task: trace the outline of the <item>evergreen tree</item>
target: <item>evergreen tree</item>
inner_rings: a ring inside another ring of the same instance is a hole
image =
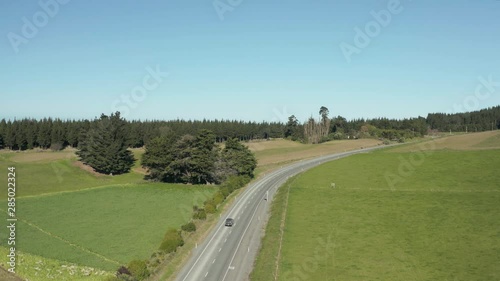
[[[158,120],[125,122],[124,129],[128,147],[141,147],[150,140],[156,137],[172,133],[179,136],[186,135],[196,136],[200,130],[205,129],[213,132],[216,143],[221,143],[233,138],[240,140],[264,139],[285,137],[295,140],[319,142],[350,137],[382,137],[382,134],[396,138],[408,138],[426,135],[428,130],[474,132],[479,131],[492,130],[500,128],[500,106],[495,106],[477,111],[452,114],[432,113],[425,118],[421,117],[398,120],[385,118],[363,119],[355,119],[348,121],[343,117],[328,118],[328,109],[324,107],[320,108],[320,120],[310,120],[310,122],[302,123],[293,118],[286,124],[275,122],[246,122],[234,120],[174,120],[166,121]],[[29,119],[0,121],[0,133],[4,148],[16,149],[47,148],[59,149],[67,145],[77,147],[82,139],[81,130],[89,131],[92,121],[86,120],[65,120],[46,118],[40,120]],[[183,152],[191,157],[191,152],[188,150]],[[183,165],[187,167],[187,163],[175,163]]]
[[[129,147],[142,147],[144,144],[144,135],[142,126],[141,122],[136,121],[132,121],[129,126],[129,134],[128,141]]]
[[[52,130],[52,119],[50,118],[45,118],[40,122],[39,126],[37,139],[38,143],[41,148],[46,149],[50,147],[51,146]]]
[[[65,143],[72,147],[78,147],[78,138],[80,130],[80,122],[71,121],[67,121],[66,126],[66,138]]]
[[[251,178],[255,175],[253,173],[257,165],[257,161],[253,153],[245,146],[235,138],[231,138],[226,141],[224,150],[223,148],[216,163],[215,172],[215,177],[218,183],[224,182],[228,177],[233,175],[240,176],[247,176]]]
[[[24,126],[26,126],[26,133],[27,147],[28,149],[32,149],[36,147],[37,145],[37,141],[36,139],[38,126],[37,125],[37,121],[33,119],[25,120]]]
[[[191,172],[191,183],[211,183],[215,182],[213,175],[214,175],[215,163],[217,160],[218,153],[217,148],[215,145],[215,134],[211,131],[204,129],[203,128],[197,136],[195,140],[194,145],[192,152],[190,164]]]
[[[27,134],[27,128],[23,123],[25,122],[21,121],[17,121],[17,120],[13,122],[13,129],[12,131],[15,135],[15,140],[14,145],[15,149],[22,150],[26,150],[28,147]]]
[[[89,143],[90,133],[89,135],[90,130],[84,130],[82,129],[79,134],[79,138],[80,140],[78,144],[78,150],[76,153],[80,158],[81,161],[86,162],[82,159],[88,159],[91,157],[89,153]]]
[[[4,146],[7,148],[12,149],[13,145],[13,137],[11,133],[12,129],[12,122],[9,120],[10,121],[6,122],[4,132]]]
[[[6,146],[13,150],[17,150],[19,149],[18,142],[18,132],[19,134],[18,127],[18,123],[15,119],[15,121],[11,122],[9,120],[6,132]]]
[[[189,135],[184,135],[182,138],[178,139],[171,135],[164,136],[155,138],[146,145],[146,151],[142,159],[142,165],[148,169],[148,174],[147,179],[158,181],[191,183],[196,184],[217,183],[221,183],[226,180],[229,176],[236,175],[244,175],[252,177],[257,162],[252,152],[235,138],[228,139],[223,150],[221,152],[215,144],[215,134],[208,130],[201,130],[196,137]]]
[[[186,134],[176,142],[173,149],[174,153],[174,158],[172,162],[165,168],[165,172],[167,181],[177,182],[192,183],[192,155],[194,147],[195,139],[192,135]]]
[[[175,148],[176,138],[172,135],[167,135],[165,136],[157,137],[151,140],[146,146],[146,150],[142,157],[141,164],[144,168],[145,166],[148,170],[148,174],[145,178],[157,181],[175,181],[171,174],[169,174],[167,169],[175,159]]]
[[[66,140],[64,124],[63,124],[62,120],[58,119],[57,119],[52,123],[51,134],[51,142],[50,148],[54,150],[59,150],[63,149],[66,145]]]
[[[7,127],[7,123],[5,119],[2,119],[0,122],[0,149],[3,149],[5,147],[5,143],[4,138],[5,140],[5,135]]]
[[[88,131],[85,140],[80,145],[80,149],[76,154],[81,157],[81,161],[95,169],[98,172],[108,174],[119,174],[129,172],[134,162],[134,158],[132,154],[127,148],[126,141],[125,120],[120,117],[120,113],[117,112],[108,117],[102,113],[101,118],[95,121],[90,131]]]
[[[297,133],[298,129],[298,121],[295,115],[291,115],[288,119],[285,129],[284,137],[286,138],[290,138],[293,140],[297,140],[293,138],[296,137]]]

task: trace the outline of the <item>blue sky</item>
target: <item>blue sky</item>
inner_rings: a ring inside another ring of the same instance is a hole
[[[123,111],[127,119],[223,119],[283,121],[293,113],[302,121],[312,115],[316,116],[320,106],[328,106],[332,116],[341,115],[350,119],[380,117],[399,118],[425,116],[430,112],[454,112],[500,105],[500,0],[416,0],[330,1],[222,0],[193,1],[59,0],[24,1],[3,0],[0,4],[0,118],[46,117],[75,118],[90,118],[117,110]],[[358,50],[347,59],[341,47],[349,45]],[[369,40],[356,45],[356,36],[365,36]],[[387,16],[376,20],[373,13]]]

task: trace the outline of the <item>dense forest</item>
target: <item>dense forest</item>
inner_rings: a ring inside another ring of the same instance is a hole
[[[452,114],[436,113],[428,114],[427,118],[421,117],[405,119],[392,119],[384,118],[347,120],[343,116],[328,117],[329,112],[327,108],[321,107],[317,120],[312,117],[302,123],[292,114],[287,123],[273,122],[247,122],[232,120],[173,120],[169,121],[155,120],[140,121],[136,120],[124,121],[123,131],[127,138],[126,147],[141,147],[154,138],[171,134],[179,136],[188,135],[195,135],[202,129],[209,130],[214,133],[217,142],[223,142],[229,139],[235,138],[242,141],[257,139],[282,138],[288,138],[299,141],[315,143],[335,139],[365,138],[370,137],[392,139],[402,139],[425,135],[431,130],[437,131],[474,132],[496,129],[500,129],[500,105],[478,111]],[[18,120],[0,120],[0,148],[6,148],[14,150],[23,150],[37,148],[59,150],[67,146],[76,147],[84,139],[86,134],[97,120],[63,120],[56,118],[33,119],[27,118]]]

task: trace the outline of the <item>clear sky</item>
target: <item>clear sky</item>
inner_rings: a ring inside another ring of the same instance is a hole
[[[89,118],[120,109],[128,119],[223,119],[283,121],[293,113],[302,121],[312,115],[316,116],[321,105],[328,107],[332,116],[341,115],[349,119],[380,117],[398,118],[424,116],[431,112],[453,112],[478,109],[500,104],[500,0],[400,0],[359,0],[312,1],[244,0],[197,1],[189,0],[137,1],[117,0],[47,0],[33,1],[1,0],[0,5],[0,118],[44,117]]]

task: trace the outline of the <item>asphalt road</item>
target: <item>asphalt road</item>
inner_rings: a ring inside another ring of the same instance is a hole
[[[308,160],[304,160],[281,168],[262,177],[248,186],[239,196],[225,214],[221,216],[216,226],[207,237],[204,242],[192,251],[191,257],[178,274],[176,281],[239,281],[248,280],[254,263],[268,217],[270,203],[275,192],[282,185],[292,176],[325,162],[355,154],[373,150],[386,146],[380,146],[324,156]],[[236,223],[231,227],[223,226],[227,217],[233,218]]]

